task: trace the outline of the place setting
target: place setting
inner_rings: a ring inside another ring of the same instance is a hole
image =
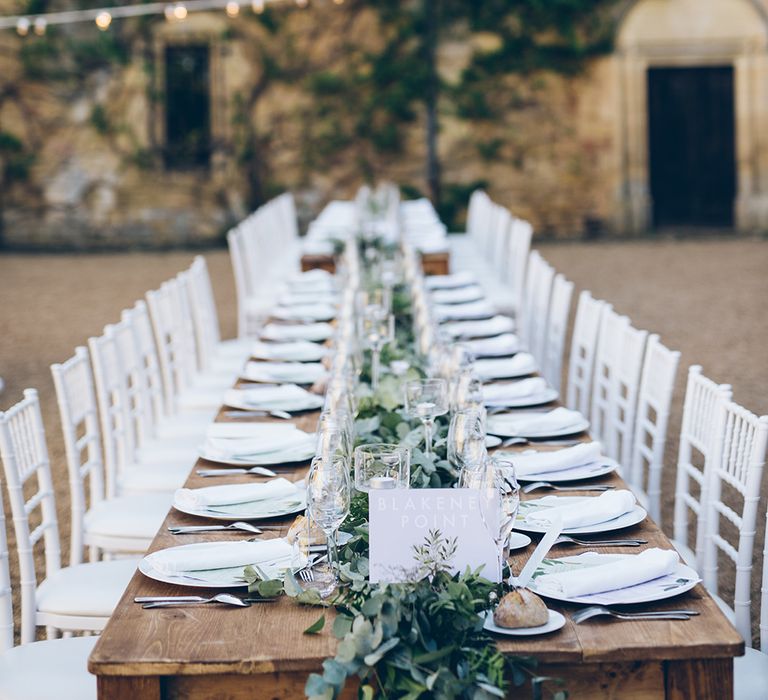
[[[269,322],[259,332],[259,336],[261,340],[280,342],[299,341],[324,342],[331,338],[334,334],[334,328],[330,323],[324,322],[302,323],[287,323]]]
[[[286,384],[296,384],[311,385],[321,381],[327,377],[327,371],[321,362],[308,362],[288,361],[284,362],[274,361],[251,361],[247,362],[241,373],[241,379],[251,382],[256,382]]]
[[[316,410],[322,407],[323,403],[322,397],[295,384],[286,383],[275,386],[247,386],[247,388],[231,389],[226,392],[222,398],[222,402],[226,407],[247,412],[274,412],[279,411],[290,414]]]
[[[444,322],[441,327],[450,336],[455,339],[470,339],[490,338],[504,334],[515,332],[515,323],[513,319],[508,316],[500,315],[494,315],[490,318],[479,320],[468,320]]]
[[[307,340],[296,340],[280,342],[275,341],[269,342],[259,341],[255,342],[251,349],[251,357],[258,360],[284,362],[319,362],[328,356],[329,350],[325,345]]]
[[[483,384],[483,400],[489,410],[494,410],[508,408],[522,408],[539,406],[556,401],[559,397],[559,392],[548,384],[544,377],[531,377],[514,381],[494,381]]]
[[[490,434],[503,438],[523,438],[532,440],[575,436],[588,430],[590,423],[580,412],[562,407],[558,407],[549,411],[543,412],[528,412],[522,411],[511,413],[495,413],[488,416],[487,425],[487,430]]]
[[[520,352],[510,357],[502,357],[477,359],[475,363],[475,370],[482,381],[487,382],[495,380],[523,377],[534,374],[540,369],[536,360],[530,353]]]

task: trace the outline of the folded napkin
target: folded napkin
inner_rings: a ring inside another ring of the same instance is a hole
[[[251,362],[247,363],[242,374],[243,378],[254,381],[271,382],[286,382],[302,384],[312,384],[324,378],[326,374],[326,370],[321,363],[281,362]]]
[[[630,555],[606,564],[581,568],[565,572],[542,575],[535,580],[536,590],[542,593],[568,598],[574,598],[627,588],[653,580],[672,573],[679,563],[679,556],[675,551],[651,548],[637,555]]]
[[[208,425],[205,435],[206,439],[227,440],[235,441],[269,439],[277,435],[287,438],[305,433],[292,424],[287,422],[251,423],[239,422],[215,422]],[[292,385],[283,385],[279,388],[290,388]]]
[[[314,444],[316,439],[316,435],[303,432],[297,429],[292,433],[277,433],[271,437],[252,439],[239,439],[207,438],[203,449],[206,454],[215,455],[219,458],[228,459],[241,459],[251,456],[268,454]]]
[[[560,471],[593,463],[598,460],[601,454],[602,445],[598,442],[589,442],[553,451],[541,452],[532,451],[514,454],[510,457],[514,465],[517,477],[524,477],[529,475]]]
[[[458,304],[435,304],[433,308],[435,315],[439,321],[483,319],[493,317],[495,313],[494,307],[487,301],[482,300],[473,302]]]
[[[258,341],[253,345],[251,352],[252,356],[259,359],[272,360],[298,361],[302,362],[319,360],[328,354],[328,349],[319,344],[304,340],[296,340],[298,341],[280,343],[272,342],[269,343]]]
[[[437,304],[458,304],[482,300],[485,296],[481,287],[477,285],[472,285],[461,288],[440,290],[436,290],[432,292],[432,301]]]
[[[154,570],[165,575],[172,575],[187,572],[246,566],[279,560],[291,561],[293,554],[293,547],[281,537],[262,541],[211,542],[156,551],[146,557]]]
[[[266,387],[262,390],[256,389],[231,389],[226,392],[223,399],[225,405],[241,409],[266,410],[302,411],[317,408],[323,405],[323,398],[317,395],[302,389],[292,384],[285,384],[280,387]],[[276,389],[288,386],[291,390],[280,394]]]
[[[513,333],[504,333],[494,337],[465,341],[466,344],[476,357],[490,357],[508,355],[514,354],[520,351],[521,345],[519,338]]]
[[[333,328],[330,324],[323,322],[318,323],[302,324],[281,324],[271,323],[266,325],[261,331],[260,336],[262,339],[275,341],[294,340],[325,341],[333,335]]]
[[[527,417],[518,417],[513,414],[505,414],[492,416],[487,420],[493,425],[494,429],[500,429],[506,434],[508,433],[515,436],[542,435],[559,432],[574,428],[583,423],[584,419],[580,412],[560,407],[546,413],[538,414]],[[494,433],[493,429],[488,432]]]
[[[284,320],[293,320],[308,319],[314,321],[327,321],[333,319],[336,314],[336,309],[333,305],[321,303],[313,304],[298,304],[290,306],[277,306],[271,311],[271,315],[276,318]]]
[[[535,358],[531,354],[522,352],[508,358],[480,359],[475,361],[475,371],[482,380],[519,376],[536,372],[538,368]]]
[[[587,497],[579,502],[543,509],[526,515],[526,521],[531,524],[544,526],[559,519],[564,530],[594,525],[612,520],[629,512],[635,507],[636,501],[635,496],[628,490],[605,491],[599,497]],[[541,499],[542,505],[549,503],[559,503],[559,498],[555,496],[549,496]]]
[[[496,382],[483,385],[482,391],[485,404],[492,406],[503,406],[507,402],[515,402],[539,395],[548,387],[546,380],[540,377],[533,377],[525,379],[509,382]]]
[[[471,272],[465,271],[455,273],[446,275],[437,275],[425,277],[425,286],[429,289],[447,289],[467,286],[476,283],[476,276]]]
[[[449,323],[442,326],[452,337],[471,338],[475,338],[496,336],[503,333],[513,332],[515,326],[514,322],[510,317],[498,315],[490,319],[475,321],[469,321]]]
[[[235,484],[191,489],[183,488],[176,491],[174,495],[174,504],[186,508],[196,508],[256,502],[260,501],[285,499],[294,496],[298,499],[300,495],[296,485],[284,478],[276,478],[267,482],[248,484]]]

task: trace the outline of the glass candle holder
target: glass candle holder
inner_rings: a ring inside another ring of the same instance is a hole
[[[410,449],[396,444],[374,443],[355,447],[354,457],[355,488],[362,492],[369,492],[373,490],[379,490],[401,488],[408,488],[410,484]]]

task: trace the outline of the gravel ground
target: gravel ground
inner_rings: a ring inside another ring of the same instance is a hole
[[[735,400],[758,414],[768,414],[768,358],[763,347],[768,341],[768,326],[761,303],[768,295],[768,242],[740,239],[544,245],[540,248],[548,261],[576,283],[576,293],[585,288],[610,301],[619,312],[629,315],[637,326],[659,334],[666,346],[683,352],[670,427],[664,483],[664,528],[670,527],[674,485],[674,467],[686,370],[689,365],[699,363],[710,378],[733,385]],[[101,332],[104,324],[117,321],[121,310],[192,262],[193,253],[156,253],[73,255],[1,255],[0,262],[0,374],[7,385],[0,399],[0,410],[16,403],[25,387],[36,387],[40,392],[54,476],[65,557],[68,543],[68,489],[62,439],[49,365],[72,356],[75,347]],[[206,253],[214,284],[224,338],[235,333],[235,294],[227,251],[217,250]],[[753,592],[755,618],[759,607],[760,556],[756,556]],[[763,548],[765,503],[761,504],[755,552]],[[723,591],[729,591],[729,577],[723,577]],[[16,572],[16,556],[11,556],[12,574]]]

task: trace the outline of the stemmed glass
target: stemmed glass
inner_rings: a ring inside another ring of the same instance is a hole
[[[407,383],[405,387],[405,404],[406,412],[412,417],[418,418],[423,422],[426,446],[425,453],[430,458],[433,453],[432,447],[434,422],[437,417],[448,413],[448,385],[444,379],[426,379],[422,380],[414,380]]]
[[[503,569],[506,558],[506,550],[508,541],[512,532],[520,501],[519,494],[520,488],[516,478],[513,464],[509,461],[496,458],[488,458],[485,462],[479,484],[481,516],[486,527],[490,533],[497,548],[498,580],[502,581]]]
[[[307,501],[309,518],[326,534],[328,545],[328,565],[313,567],[313,587],[324,597],[330,595],[338,584],[338,556],[336,540],[337,530],[349,514],[350,504],[350,484],[348,460],[338,456],[320,456],[313,459],[307,479]]]
[[[378,388],[380,375],[380,357],[383,347],[394,339],[394,317],[380,306],[376,305],[369,305],[364,308],[360,317],[360,335],[366,345],[372,352],[372,387],[375,392]]]
[[[464,482],[470,472],[479,470],[487,456],[485,428],[484,430],[485,411],[483,407],[473,406],[466,409],[458,411],[453,415],[449,428],[447,444],[447,456],[449,463],[459,471],[459,487],[465,486]]]

